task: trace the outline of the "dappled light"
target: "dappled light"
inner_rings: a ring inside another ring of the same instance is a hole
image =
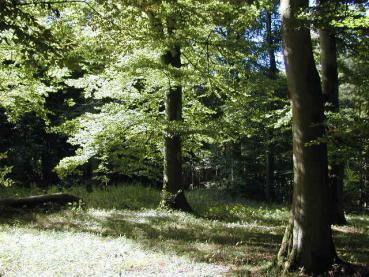
[[[240,0],[0,0],[0,277],[94,277],[199,276],[292,277],[303,276],[360,277],[369,276],[369,38],[368,1]]]
[[[226,266],[209,265],[195,262],[185,258],[180,258],[173,255],[167,255],[143,249],[140,244],[124,237],[111,238],[107,239],[97,235],[77,232],[43,231],[36,233],[30,229],[16,228],[18,229],[2,229],[1,239],[8,241],[0,251],[2,268],[3,272],[7,272],[7,276],[87,276],[91,275],[98,276],[118,276],[122,274],[130,276],[157,276],[165,268],[165,276],[200,276],[221,275],[229,270]]]
[[[201,203],[195,201],[201,199],[202,211],[198,216],[189,215],[185,213],[143,208],[136,210],[104,208],[93,194],[107,193],[108,191],[80,195],[81,197],[88,196],[87,208],[75,208],[52,212],[33,212],[22,214],[9,214],[6,219],[2,218],[1,239],[12,242],[2,249],[3,253],[12,246],[19,250],[11,251],[0,261],[7,268],[13,270],[17,267],[32,272],[39,272],[47,266],[47,261],[33,262],[33,268],[17,263],[22,259],[20,255],[30,255],[28,259],[39,259],[30,250],[36,243],[39,255],[55,244],[57,256],[60,264],[65,263],[73,270],[77,268],[77,263],[87,257],[97,266],[93,271],[95,275],[106,270],[108,260],[114,272],[125,272],[125,274],[155,274],[160,267],[165,267],[166,272],[181,275],[209,276],[209,273],[221,276],[227,272],[237,274],[257,274],[270,271],[291,211],[280,205],[273,206],[242,200],[232,200],[227,194],[222,198],[215,192],[200,190],[187,194],[193,208]],[[366,263],[369,256],[367,249],[368,241],[367,217],[350,215],[349,220],[350,226],[336,227],[334,235],[338,252],[344,259],[359,263]],[[140,205],[145,206],[144,198],[151,194],[154,198],[157,191],[151,190],[149,195],[146,188],[138,186],[119,189],[111,188],[117,193],[123,194],[128,191],[138,196],[142,192]],[[127,201],[123,197],[118,200],[112,193],[110,198],[103,202],[109,207]],[[68,257],[59,258],[66,244],[73,246],[73,250]],[[162,265],[147,272],[148,264],[155,260]],[[24,252],[19,252],[21,247],[25,247]],[[80,271],[86,274],[90,271]],[[49,242],[40,244],[44,240]],[[17,246],[16,241],[22,243]],[[27,238],[33,242],[27,242]]]

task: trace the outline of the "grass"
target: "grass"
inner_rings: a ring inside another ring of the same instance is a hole
[[[0,233],[0,264],[6,276],[242,276],[277,276],[271,266],[279,246],[290,211],[286,207],[231,198],[222,192],[213,190],[196,190],[187,194],[191,205],[201,216],[197,217],[182,213],[156,210],[161,193],[153,188],[145,188],[138,186],[119,186],[87,193],[83,188],[73,187],[69,192],[80,196],[86,201],[86,208],[73,207],[68,209],[51,213],[33,212],[5,217],[1,218]],[[341,227],[337,226],[333,227],[338,254],[347,261],[369,265],[369,216],[348,214],[349,225]],[[26,190],[4,189],[0,193],[8,196],[31,194]]]

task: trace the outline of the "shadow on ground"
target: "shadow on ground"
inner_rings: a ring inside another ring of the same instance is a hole
[[[185,256],[197,262],[204,262],[231,265],[233,273],[244,274],[266,266],[271,263],[281,241],[283,226],[271,226],[252,223],[248,224],[231,223],[194,217],[186,214],[152,210],[133,211],[125,210],[110,210],[112,211],[90,209],[86,211],[80,211],[66,210],[50,214],[40,213],[29,213],[5,218],[0,223],[36,228],[46,230],[69,231],[88,232],[110,237],[123,236],[135,240],[143,247],[149,250]]]
[[[95,209],[81,210],[72,210],[56,211],[55,213],[35,212],[26,213],[21,215],[10,215],[6,218],[1,219],[1,224],[20,225],[47,230],[87,232],[110,237],[124,236],[136,241],[145,249],[188,257],[194,261],[230,265],[233,273],[239,276],[246,276],[251,273],[256,276],[271,265],[276,254],[283,235],[285,219],[264,220],[263,215],[259,219],[255,213],[250,221],[241,223],[207,219],[179,213],[154,210],[133,211],[129,210],[99,210]],[[349,226],[334,227],[335,243],[339,254],[344,260],[369,265],[369,238],[366,227],[367,220],[352,218]]]

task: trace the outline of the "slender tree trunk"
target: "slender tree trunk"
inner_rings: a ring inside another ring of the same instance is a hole
[[[328,208],[329,202],[327,148],[325,143],[309,144],[324,135],[325,129],[323,125],[324,119],[323,101],[320,80],[314,61],[309,27],[305,25],[296,17],[299,10],[307,8],[310,0],[281,0],[281,4],[283,20],[283,38],[288,87],[292,104],[294,180],[294,186],[291,222],[286,230],[278,256],[278,261],[284,270],[296,270],[302,266],[307,273],[318,274],[327,271],[335,261],[336,255],[333,243]]]
[[[239,186],[240,184],[240,182],[243,178],[241,163],[242,159],[241,144],[240,142],[233,142],[231,146],[232,151],[231,156],[232,162],[232,173],[233,177],[232,178],[233,186]]]
[[[268,50],[269,62],[269,75],[272,80],[276,79],[277,75],[277,70],[275,54],[275,48],[273,36],[272,25],[272,15],[270,11],[267,11],[266,16],[266,20],[267,38],[266,36]]]
[[[264,190],[265,198],[268,202],[273,200],[275,195],[274,182],[274,154],[272,145],[269,143],[267,143],[266,150],[266,182]]]
[[[325,101],[328,105],[327,108],[334,112],[339,112],[339,89],[337,63],[337,57],[336,40],[334,32],[328,27],[324,28],[321,28],[319,32],[320,38],[321,60],[322,90]],[[334,162],[330,162],[329,171],[329,180],[331,195],[331,205],[330,209],[331,213],[331,223],[342,225],[347,224],[344,213],[343,196],[344,163],[332,161]],[[320,3],[328,2],[324,0],[320,0]]]
[[[182,162],[182,147],[181,136],[177,130],[173,130],[172,124],[182,122],[182,86],[177,80],[166,93],[166,99],[165,108],[166,118],[169,124],[169,128],[165,134],[164,174],[161,207],[163,207],[191,212],[193,212],[185,197],[183,189]],[[181,60],[180,45],[174,45],[162,55],[162,60],[164,65],[179,68],[181,67]],[[172,35],[174,22],[168,19],[168,31],[169,35]]]
[[[266,182],[264,192],[266,200],[271,201],[274,197],[274,152],[273,145],[271,142],[273,135],[272,130],[267,129],[267,133],[266,138],[267,136],[266,149]],[[274,45],[272,27],[272,16],[270,11],[266,11],[266,29],[267,33],[266,38],[269,60],[269,79],[275,80],[277,76],[277,70]]]

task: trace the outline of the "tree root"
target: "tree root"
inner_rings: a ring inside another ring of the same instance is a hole
[[[192,209],[187,200],[183,191],[184,190],[179,190],[177,193],[173,194],[166,192],[164,196],[163,194],[162,200],[160,203],[160,208],[175,210],[177,210],[189,213],[194,213],[193,209]]]

